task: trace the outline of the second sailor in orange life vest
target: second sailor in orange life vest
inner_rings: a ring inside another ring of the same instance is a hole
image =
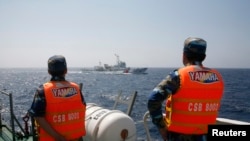
[[[29,110],[29,114],[34,117],[37,124],[38,138],[39,141],[62,141],[81,140],[82,136],[86,135],[85,126],[85,118],[86,104],[83,96],[81,91],[76,83],[65,80],[65,75],[67,71],[66,59],[60,55],[56,55],[49,58],[48,63],[48,73],[52,76],[50,81],[45,83],[38,88],[35,94],[34,100]]]
[[[184,67],[177,69],[172,72],[161,82],[157,86],[152,92],[149,97],[148,102],[148,109],[153,122],[158,128],[163,139],[163,140],[180,141],[184,140],[188,138],[191,141],[205,141],[206,137],[207,129],[208,124],[215,124],[224,88],[224,83],[221,74],[215,69],[208,68],[203,66],[201,62],[205,59],[206,45],[206,41],[200,38],[193,38],[191,37],[186,39],[184,43],[183,56],[183,61]],[[165,114],[165,118],[163,117],[162,112],[162,104],[166,99]]]

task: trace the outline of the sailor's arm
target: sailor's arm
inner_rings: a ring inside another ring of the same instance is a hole
[[[162,128],[166,126],[163,117],[162,113],[163,113],[162,109],[162,105],[163,103],[167,98],[170,94],[175,94],[177,90],[178,90],[180,85],[180,81],[179,76],[177,70],[176,70],[167,75],[167,77],[158,84],[156,88],[154,88],[149,97],[148,100],[147,106],[150,114],[150,116],[152,119],[153,124],[157,126],[158,128]]]
[[[57,141],[66,141],[66,140],[63,136],[50,126],[50,125],[46,120],[44,117],[34,117],[34,118],[41,128],[42,128],[50,135]]]

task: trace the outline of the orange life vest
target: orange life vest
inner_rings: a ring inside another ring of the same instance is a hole
[[[82,101],[79,88],[77,84],[68,81],[56,82],[51,81],[44,84],[44,88],[46,101],[46,113],[45,118],[55,130],[64,136],[68,140],[74,140],[79,138],[85,135],[86,134],[85,127],[85,117],[86,105],[83,104]],[[44,129],[40,128],[38,129],[39,139],[41,141],[54,141],[54,140]]]
[[[180,77],[180,88],[176,94],[169,96],[166,102],[166,118],[165,118],[167,126],[168,131],[171,131],[184,134],[207,134],[207,128],[208,124],[214,124],[216,121],[216,119],[220,105],[220,103],[223,93],[224,87],[224,83],[222,77],[219,72],[215,70],[192,65],[190,66],[184,67],[178,70]]]

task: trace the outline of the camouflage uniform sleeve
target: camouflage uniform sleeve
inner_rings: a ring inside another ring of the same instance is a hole
[[[35,94],[32,104],[29,110],[28,111],[29,114],[34,117],[41,117],[45,116],[46,104],[45,95],[43,85],[42,85],[36,90]]]
[[[150,95],[148,99],[147,107],[149,111],[151,119],[152,119],[152,123],[158,127],[158,128],[162,128],[166,126],[163,117],[162,113],[163,113],[162,109],[164,108],[165,104],[162,103],[167,99],[167,97],[171,94],[175,94],[179,88],[180,84],[180,80],[179,77],[178,72],[179,71],[175,70],[174,71],[168,74],[166,78],[161,81],[153,90]]]

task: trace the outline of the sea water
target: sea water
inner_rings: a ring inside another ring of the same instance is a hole
[[[83,85],[82,91],[87,103],[95,103],[102,107],[109,109],[113,108],[117,95],[121,92],[124,99],[128,99],[136,90],[137,96],[130,116],[134,119],[137,129],[138,141],[142,141],[146,140],[146,133],[142,123],[143,116],[147,110],[147,99],[152,90],[161,80],[165,78],[167,74],[175,68],[149,68],[146,74],[126,74],[107,72],[100,72],[84,71],[80,68],[69,68],[66,77],[67,80],[75,82],[79,84],[82,83]],[[0,68],[0,89],[12,93],[14,106],[14,112],[16,116],[21,122],[22,118],[27,112],[32,102],[35,90],[37,87],[45,82],[51,80],[45,68],[20,68],[16,69],[10,68]],[[225,82],[225,89],[219,115],[219,117],[234,119],[250,122],[250,101],[249,103],[250,90],[250,69],[217,69],[221,72]],[[1,96],[1,102],[3,105],[2,111],[4,120],[8,120],[8,114],[3,114],[9,112],[8,97]],[[161,139],[157,130],[154,126],[149,124],[149,130],[154,141],[160,141]],[[119,110],[126,111],[126,105],[118,107]]]

